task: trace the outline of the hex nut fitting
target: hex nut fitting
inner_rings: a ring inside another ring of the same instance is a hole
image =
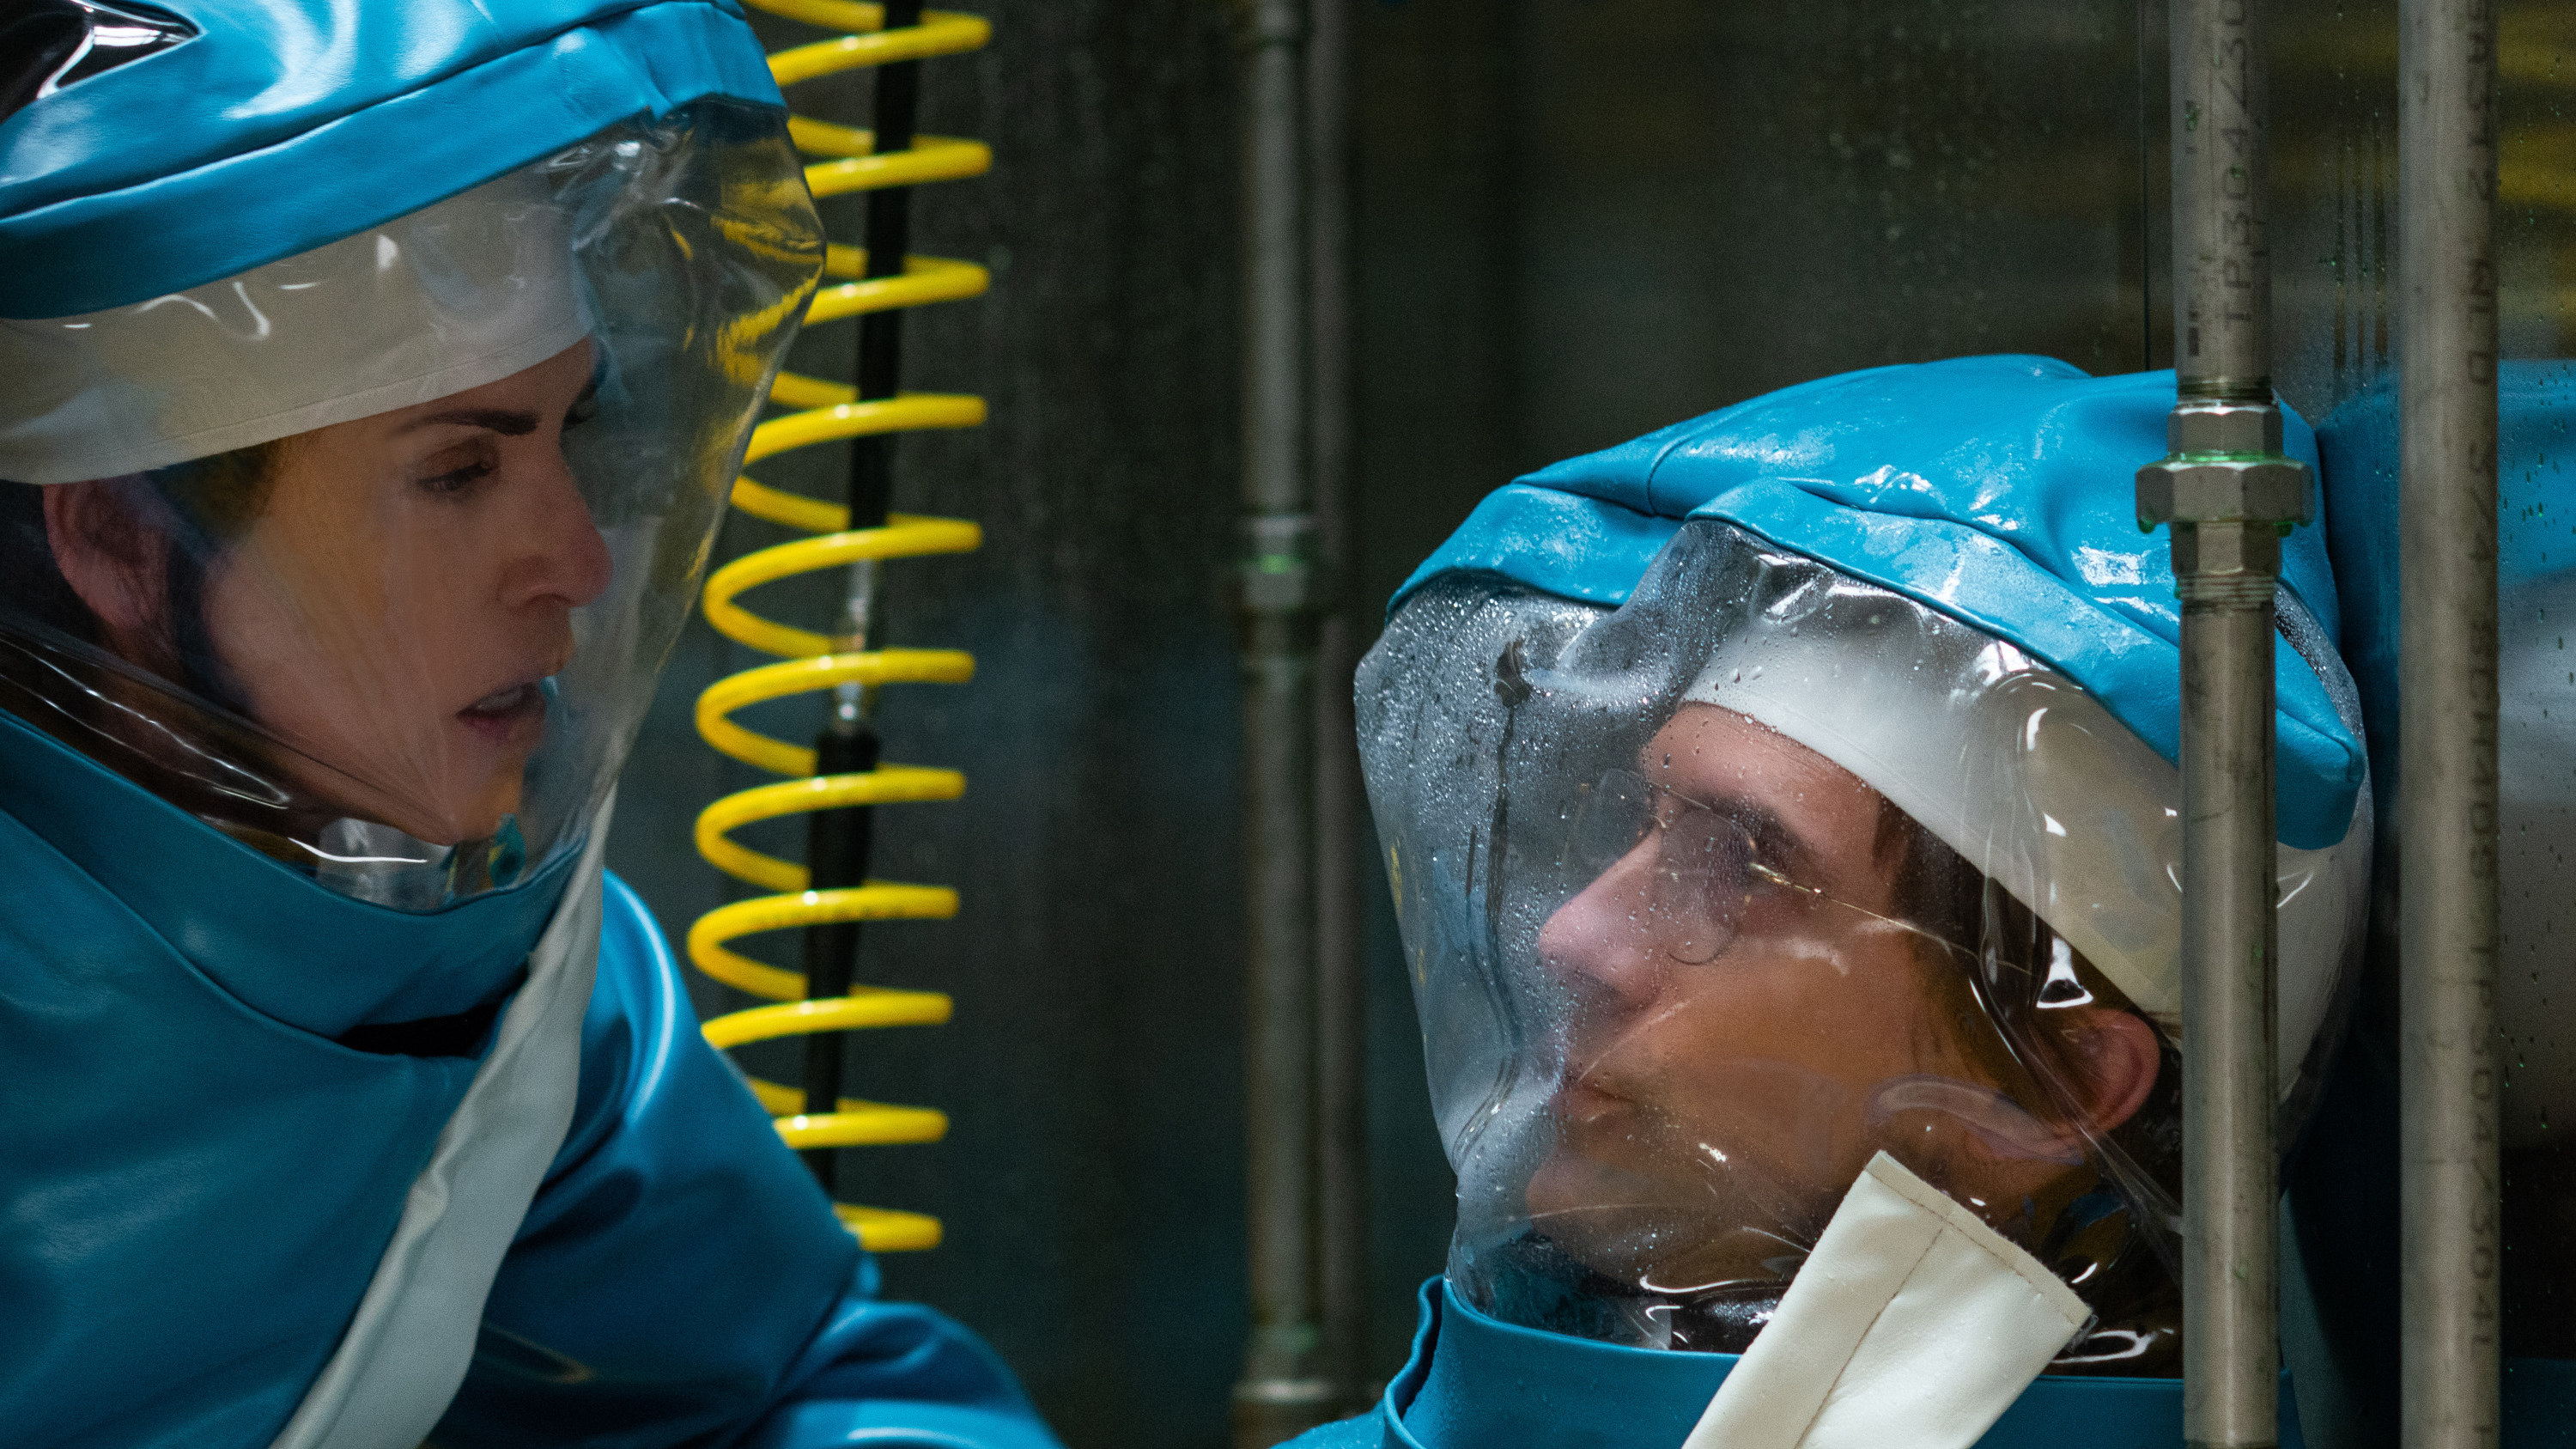
[[[2281,409],[2270,403],[2227,402],[2195,399],[2181,402],[2168,413],[2168,449],[2170,455],[2219,454],[2279,456],[2284,437]]]
[[[2141,468],[2136,476],[2136,509],[2141,530],[2165,523],[2263,522],[2284,525],[2310,522],[2307,466],[2282,454],[2283,414],[2276,404],[2185,399],[2168,413],[2168,457]]]
[[[2259,459],[2204,459],[2170,458],[2142,467],[2136,475],[2136,506],[2141,529],[2150,529],[2160,523],[2241,522],[2296,524],[2309,522],[2308,469],[2303,463],[2278,455]]]
[[[2215,523],[2178,523],[2173,532],[2172,561],[2178,584],[2188,597],[2195,582],[2224,580],[2233,577],[2261,579],[2267,599],[2269,584],[2280,570],[2281,540],[2278,529],[2262,521],[2235,521]]]

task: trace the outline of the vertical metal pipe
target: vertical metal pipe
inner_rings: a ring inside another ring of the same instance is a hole
[[[2493,241],[2497,180],[2495,17],[2492,0],[2400,0],[2400,181],[2401,631],[2400,777],[2401,1297],[2402,1441],[2408,1449],[2465,1449],[2497,1443],[2500,1363],[2498,1082],[2493,1011],[2497,937],[2497,305]]]
[[[1356,1412],[1365,1406],[1368,1259],[1365,1002],[1360,946],[1359,832],[1363,809],[1352,690],[1361,628],[1350,592],[1352,424],[1350,253],[1350,0],[1309,0],[1307,64],[1310,273],[1310,454],[1323,601],[1317,617],[1315,716],[1315,932],[1317,1123],[1317,1298],[1323,1375],[1331,1382],[1334,1413]]]
[[[2172,0],[2170,46],[2172,205],[2177,373],[2181,396],[2271,404],[2270,271],[2266,234],[2268,187],[2268,85],[2258,0]]]
[[[1281,1442],[1330,1415],[1331,1387],[1319,1371],[1315,1260],[1315,1055],[1314,604],[1316,531],[1309,472],[1308,267],[1303,0],[1250,0],[1242,66],[1244,117],[1244,554],[1238,578],[1243,618],[1247,1026],[1246,1053],[1248,1286],[1251,1318],[1243,1373],[1234,1390],[1236,1444],[1245,1449]]]
[[[2270,274],[2266,239],[2267,105],[2259,6],[2252,0],[2173,0],[2171,46],[2176,405],[2168,421],[2169,457],[2137,475],[2141,522],[2168,522],[2182,618],[2184,1244],[2184,1438],[2190,1446],[2274,1446],[2278,1441],[2275,1070],[2274,592],[2284,526],[2306,519],[2307,470],[2281,454],[2282,420],[2270,383]]]
[[[2273,590],[2279,566],[2279,538],[2271,522],[2177,525],[2174,553],[2184,612],[2182,645],[2184,834],[2184,1286],[2185,1440],[2190,1445],[2267,1446],[2277,1444],[2274,1014]]]

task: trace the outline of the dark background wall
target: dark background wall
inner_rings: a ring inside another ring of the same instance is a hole
[[[990,265],[991,295],[914,314],[906,342],[910,386],[987,395],[988,427],[901,443],[897,507],[980,520],[981,553],[889,566],[887,643],[974,650],[977,681],[885,692],[889,758],[966,770],[965,801],[881,811],[880,875],[961,888],[960,919],[870,928],[861,979],[952,992],[955,1024],[860,1037],[857,1092],[950,1111],[947,1142],[849,1154],[852,1196],[943,1216],[947,1246],[885,1260],[888,1291],[952,1311],[994,1341],[1074,1446],[1219,1445],[1243,1317],[1234,639],[1213,584],[1231,550],[1237,481],[1236,116],[1230,14],[1216,0],[1000,0],[990,49],[925,67],[925,130],[989,140],[994,173],[919,194],[916,250]],[[2107,373],[2166,361],[2164,14],[2159,0],[1400,0],[1353,0],[1356,608],[1367,633],[1385,596],[1484,493],[1521,471],[1779,386],[1846,368],[1981,352],[2044,352]],[[2393,0],[2278,0],[2276,227],[2284,393],[2314,417],[2379,374],[2387,359],[2395,196]],[[1410,1290],[1443,1259],[1452,1188],[1432,1132],[1400,957],[1370,843],[1361,839],[1369,971],[1373,1362],[1391,1373],[1411,1330]],[[611,855],[678,936],[735,890],[689,850],[691,820],[720,792],[762,782],[697,742],[689,710],[706,682],[760,660],[691,624],[628,773]],[[2523,195],[2507,248],[2508,349],[2557,351],[2569,137],[2554,60],[2567,22],[2524,0],[2507,7],[2508,200]],[[825,447],[756,468],[766,482],[837,496],[840,450]],[[799,88],[799,110],[863,123],[869,83],[854,77]],[[800,341],[796,367],[846,376],[855,328],[842,323]],[[823,618],[832,589],[781,585],[753,602],[784,617]],[[785,535],[737,518],[718,543],[719,560]],[[752,720],[802,735],[814,721],[784,705]],[[828,224],[855,237],[857,204],[832,202]],[[818,33],[763,19],[773,45]],[[701,981],[702,1011],[744,1004]]]
[[[2147,343],[2139,7],[2131,0],[1996,0],[1735,5],[1665,0],[1420,0],[1359,9],[1360,538],[1372,598],[1382,598],[1483,492],[1519,472],[1786,384],[1848,368],[1980,352],[2045,352],[2100,372],[2143,367]]]
[[[944,1143],[846,1152],[843,1196],[943,1217],[945,1246],[883,1259],[888,1296],[933,1302],[987,1335],[1077,1444],[1213,1443],[1233,1375],[1241,1258],[1233,643],[1211,583],[1231,537],[1235,413],[1233,51],[1222,11],[1177,0],[1051,0],[992,7],[993,45],[924,66],[922,130],[989,141],[993,172],[917,193],[914,251],[986,264],[990,296],[910,313],[905,341],[908,387],[984,394],[990,426],[900,443],[897,509],[978,520],[987,538],[977,554],[888,564],[883,644],[971,649],[980,667],[973,685],[886,688],[880,706],[888,759],[966,771],[965,800],[879,811],[876,875],[960,889],[955,922],[880,924],[865,931],[859,980],[952,993],[956,1023],[855,1036],[853,1095],[945,1108],[953,1123]],[[610,861],[643,891],[676,941],[706,908],[750,893],[703,864],[689,845],[695,812],[723,792],[768,780],[707,750],[689,722],[696,693],[719,675],[767,661],[691,623],[626,776]],[[825,446],[755,467],[764,482],[838,500],[847,449]],[[798,87],[800,112],[867,125],[871,84],[862,74]],[[749,596],[762,612],[820,625],[841,582],[830,576]],[[791,368],[847,379],[857,325],[841,322],[800,338]],[[792,535],[737,515],[716,544],[719,561]],[[809,738],[820,715],[785,703],[745,721]],[[864,203],[824,203],[832,235],[855,242]],[[740,1053],[750,1069],[794,1081],[793,1051]],[[761,18],[772,48],[822,39],[820,31]],[[701,979],[702,1014],[754,1003]],[[801,859],[798,831],[743,837]],[[792,937],[748,946],[792,966]]]

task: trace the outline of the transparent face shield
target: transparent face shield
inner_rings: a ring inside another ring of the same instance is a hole
[[[1524,1326],[1642,1346],[1740,1352],[1759,1328],[1870,1155],[1883,1149],[2036,1254],[2094,1306],[2098,1322],[2060,1358],[2059,1372],[2178,1373],[2179,1297],[2173,1281],[2179,1176],[2178,774],[2080,687],[2038,660],[1935,611],[1710,520],[1685,524],[1622,608],[1604,611],[1479,573],[1437,579],[1405,602],[1361,671],[1361,749],[1421,1015],[1435,1111],[1460,1187],[1450,1281],[1472,1305]],[[2282,850],[2284,1100],[2294,1112],[2361,929],[2369,835],[2365,804],[2357,833],[2327,851]]]
[[[821,241],[794,156],[771,113],[718,102],[612,131],[413,214],[253,272],[104,313],[0,324],[0,364],[16,395],[0,406],[0,510],[0,708],[331,889],[398,908],[426,911],[527,880],[576,849],[621,760],[694,593],[750,428],[820,267]]]

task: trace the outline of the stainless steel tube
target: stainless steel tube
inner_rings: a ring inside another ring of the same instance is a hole
[[[1323,1420],[1332,1408],[1330,1382],[1319,1372],[1314,1249],[1316,1056],[1313,603],[1315,538],[1309,452],[1304,0],[1254,0],[1248,8],[1242,71],[1244,114],[1244,553],[1238,581],[1244,640],[1242,722],[1245,778],[1247,1223],[1250,1320],[1244,1367],[1234,1391],[1236,1445],[1243,1449],[1275,1444]]]
[[[2259,8],[2252,0],[2175,0],[2172,12],[2173,214],[2177,404],[2168,422],[2169,457],[2138,474],[2140,521],[2169,523],[2181,618],[2183,828],[2184,1434],[2187,1445],[2247,1449],[2278,1444],[2275,1030],[2274,592],[2282,530],[2307,517],[2307,469],[2282,455],[2282,419],[2271,388],[2266,76]]]
[[[2177,524],[2174,551],[2182,602],[2184,973],[2184,1287],[2185,1437],[2187,1445],[2266,1446],[2278,1443],[2275,1231],[2277,1156],[2273,1059],[2275,980],[2272,597],[2280,560],[2277,525],[2264,521]]]
[[[2172,216],[2176,363],[2182,396],[2271,404],[2270,267],[2266,232],[2268,185],[2268,84],[2257,0],[2173,0],[2171,15]]]
[[[1366,1408],[1367,1280],[1365,995],[1360,942],[1360,832],[1365,810],[1357,748],[1353,687],[1362,629],[1347,584],[1352,575],[1350,471],[1352,442],[1350,203],[1350,0],[1308,0],[1307,89],[1310,359],[1310,455],[1324,601],[1318,612],[1315,764],[1317,1056],[1317,1296],[1323,1373],[1331,1382],[1335,1415]]]
[[[2497,945],[2497,301],[2493,243],[2497,174],[2495,18],[2492,0],[2401,0],[2400,109],[2401,666],[2404,680],[2399,722],[2402,1440],[2407,1449],[2465,1449],[2497,1443],[2500,1353],[2498,1081],[2493,1010]]]

